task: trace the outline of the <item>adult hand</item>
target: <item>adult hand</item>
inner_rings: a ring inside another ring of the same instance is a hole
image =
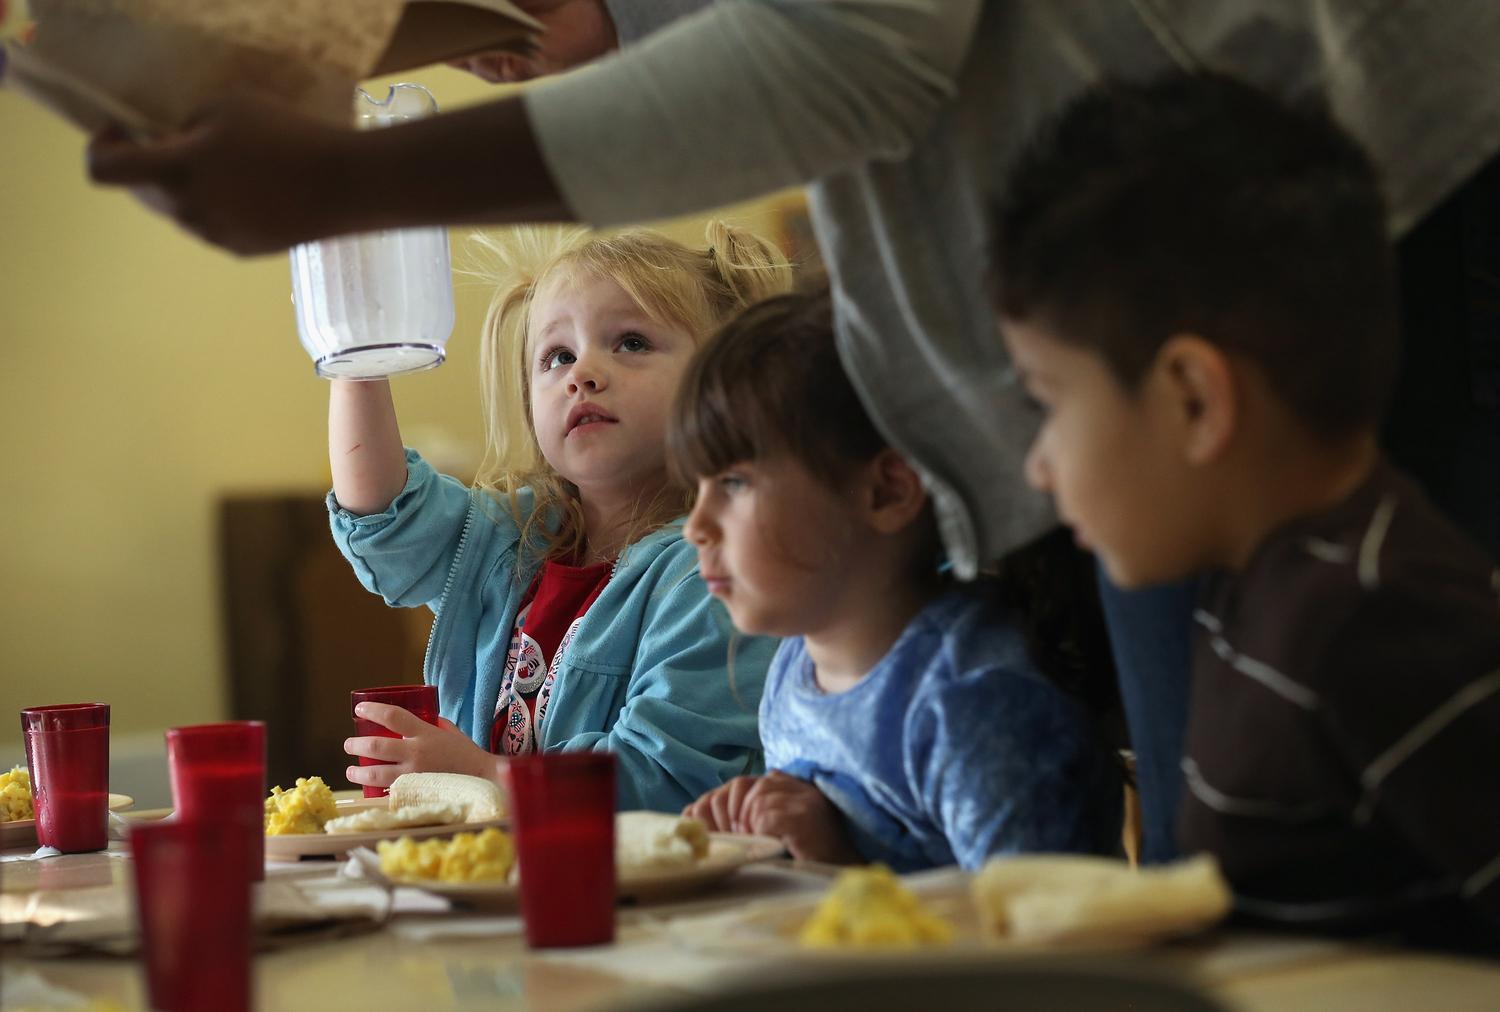
[[[305,241],[356,232],[460,223],[515,223],[575,220],[541,156],[519,95],[378,130],[359,131],[313,121],[262,97],[240,96],[226,102],[180,133],[140,143],[113,131],[100,132],[89,145],[90,174],[96,182],[129,186],[144,202],[207,241],[241,255],[275,252]]]
[[[392,765],[370,766],[349,766],[346,770],[346,778],[354,784],[387,787],[400,775],[411,772],[445,772],[460,773],[497,780],[499,759],[476,745],[450,721],[443,719],[435,726],[397,705],[363,701],[355,709],[356,715],[381,725],[403,736],[398,738],[368,736],[345,739],[344,747],[347,754],[386,761]]]
[[[702,819],[712,832],[747,832],[742,827],[741,812],[744,801],[761,777],[755,776],[739,776],[706,793],[683,810],[682,815]]]
[[[842,814],[814,784],[775,770],[760,779],[741,806],[741,821],[746,832],[779,838],[795,859],[840,864],[864,863],[864,859],[849,840]]]
[[[355,178],[351,153],[356,131],[319,123],[260,97],[239,95],[218,106],[183,131],[157,139],[137,141],[110,127],[92,137],[87,153],[89,173],[94,182],[127,186],[144,204],[172,218],[199,237],[241,255],[273,252],[309,239],[350,230],[351,223],[340,219],[341,209],[355,203],[345,189]]]
[[[519,0],[518,6],[542,22],[546,28],[535,52],[523,55],[509,52],[492,52],[476,54],[451,62],[452,66],[468,71],[492,83],[518,82],[563,71],[590,61],[616,48],[618,44],[615,26],[603,0]]]

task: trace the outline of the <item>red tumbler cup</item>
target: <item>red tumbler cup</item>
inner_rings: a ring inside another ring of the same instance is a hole
[[[168,821],[134,823],[129,833],[134,875],[136,908],[151,1008],[171,1012],[248,1012],[250,1007],[252,922],[251,883],[244,875],[226,874],[226,868],[245,867],[245,834],[231,821]]]
[[[543,753],[515,758],[508,763],[512,822],[516,839],[523,916],[528,944],[534,948],[582,946],[611,942],[614,936],[616,760],[612,752]]]
[[[361,702],[379,702],[403,707],[430,724],[439,725],[437,688],[430,685],[399,685],[355,690],[351,693],[351,712]],[[354,716],[357,736],[402,737],[383,725]],[[388,796],[388,789],[366,785],[362,794],[367,798]],[[360,756],[360,766],[387,765],[386,761]]]
[[[107,847],[109,735],[109,706],[100,702],[26,708],[20,713],[33,796],[38,843],[65,852],[97,851]]]
[[[171,728],[165,734],[175,812],[181,821],[225,821],[237,826],[245,838],[245,873],[250,881],[264,880],[264,813],[266,754],[265,724],[258,721],[240,721]]]

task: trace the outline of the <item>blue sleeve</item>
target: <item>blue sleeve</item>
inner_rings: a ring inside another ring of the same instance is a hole
[[[761,772],[763,765],[757,715],[767,670],[778,641],[736,633],[720,605],[708,594],[695,569],[659,595],[651,605],[630,676],[630,685],[617,722],[607,731],[576,735],[560,746],[566,749],[614,750],[619,761],[619,804],[621,808],[677,811],[707,791],[738,775]]]
[[[932,818],[942,829],[959,864],[973,870],[993,854],[1031,852],[1115,853],[1119,848],[1122,797],[1118,777],[1094,736],[1085,712],[1058,688],[1034,675],[988,666],[961,673],[913,708],[908,729],[909,775],[929,804]]]
[[[725,0],[690,13],[672,5],[679,17],[613,55],[572,72],[540,80],[524,94],[528,116],[542,154],[560,190],[581,221],[597,226],[661,218],[716,206],[840,172],[872,160],[899,161],[924,139],[953,95],[983,7],[979,0]],[[629,34],[651,26],[619,11]]]
[[[388,605],[413,607],[425,604],[437,607],[470,509],[471,491],[452,477],[437,474],[415,450],[406,449],[407,484],[383,512],[359,517],[340,507],[331,492],[327,498],[332,535],[365,588],[382,596]]]

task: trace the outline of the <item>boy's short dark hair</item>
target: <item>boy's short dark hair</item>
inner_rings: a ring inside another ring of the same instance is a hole
[[[996,214],[995,301],[1002,318],[1037,321],[1062,340],[1097,351],[1125,386],[1135,387],[1168,337],[1193,333],[1260,368],[1273,391],[1315,435],[1336,438],[1377,425],[1391,391],[1398,356],[1393,265],[1378,179],[1366,155],[1322,108],[1289,106],[1243,82],[1217,73],[1177,73],[1145,83],[1104,82],[1074,101],[1022,153]]]

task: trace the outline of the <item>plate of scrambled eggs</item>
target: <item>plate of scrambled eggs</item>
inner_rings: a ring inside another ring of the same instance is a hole
[[[730,913],[673,921],[668,932],[686,948],[838,961],[901,958],[985,958],[1043,951],[1104,951],[1135,947],[1210,927],[1228,913],[1231,897],[1214,861],[1206,855],[1144,870],[1131,869],[1125,862],[1097,857],[1037,854],[994,859],[973,875],[952,867],[900,877],[881,865],[843,869],[821,899],[768,900]]]
[[[881,960],[908,955],[930,958],[978,948],[980,941],[979,921],[971,904],[967,902],[961,873],[952,869],[903,879],[881,865],[843,869],[820,898],[764,901],[730,913],[709,916],[713,929],[707,930],[697,917],[676,921],[669,926],[670,933],[684,947],[827,960],[875,958]]]
[[[725,879],[745,865],[779,856],[785,851],[780,841],[765,837],[710,833],[700,820],[650,812],[626,812],[617,814],[616,831],[617,895],[623,900],[649,902],[697,892]],[[378,852],[367,849],[350,851],[367,875],[387,885],[413,886],[470,906],[491,909],[515,909],[519,903],[519,877],[513,841],[508,834],[490,829],[477,835],[461,834],[448,841],[402,839],[378,844]]]
[[[36,828],[29,771],[25,768],[18,766],[0,774],[0,847],[26,846],[36,843]],[[107,802],[108,810],[116,812],[126,810],[134,806],[134,800],[125,794],[109,793]]]
[[[290,790],[275,786],[265,801],[266,857],[276,860],[295,860],[305,856],[340,856],[351,850],[402,837],[446,836],[506,825],[503,791],[486,781],[456,774],[409,774],[397,779],[388,798],[355,798],[338,800],[321,777],[298,778]]]

